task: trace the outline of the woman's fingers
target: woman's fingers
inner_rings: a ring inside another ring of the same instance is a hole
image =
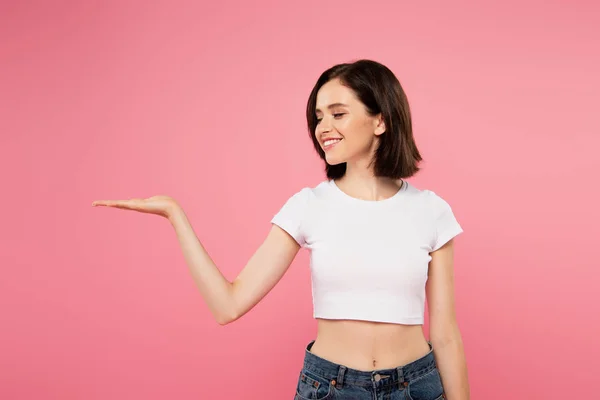
[[[154,196],[146,199],[140,198],[134,198],[126,200],[97,200],[92,203],[93,207],[101,206],[117,208],[130,210],[134,210],[139,212],[155,214],[165,217],[168,217],[178,205],[175,200],[168,196]]]
[[[109,201],[105,200],[97,200],[92,203],[92,206],[109,206]]]
[[[127,200],[100,200],[92,202],[92,206],[102,206],[118,208],[125,209],[138,209],[140,205],[140,199],[131,199]]]

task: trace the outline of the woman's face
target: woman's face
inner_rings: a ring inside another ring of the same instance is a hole
[[[372,158],[377,145],[379,135],[385,132],[385,126],[380,116],[370,116],[365,107],[355,95],[351,89],[341,84],[339,80],[335,79],[324,84],[317,94],[316,105],[316,113],[317,123],[315,134],[318,141],[325,153],[327,164],[334,165],[346,162],[350,164],[362,161],[370,162]]]

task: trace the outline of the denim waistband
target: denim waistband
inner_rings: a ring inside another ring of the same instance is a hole
[[[304,369],[320,376],[325,379],[330,380],[338,388],[345,384],[358,386],[371,387],[375,384],[382,386],[399,384],[401,386],[407,386],[410,381],[431,371],[436,368],[436,364],[433,353],[433,348],[431,342],[427,342],[429,346],[429,352],[420,358],[405,365],[393,368],[368,371],[363,371],[357,370],[340,365],[322,358],[310,352],[314,341],[313,339],[307,346],[305,350]]]

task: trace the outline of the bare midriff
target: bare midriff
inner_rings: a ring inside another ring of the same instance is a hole
[[[318,327],[317,337],[310,351],[315,355],[332,362],[354,369],[362,371],[369,371],[393,368],[407,364],[420,358],[427,354],[430,349],[424,334],[422,325],[409,325],[351,320],[337,320],[317,319]]]

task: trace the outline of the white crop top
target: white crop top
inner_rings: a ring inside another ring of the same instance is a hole
[[[305,187],[288,199],[271,221],[292,236],[302,247],[310,250],[310,262],[314,317],[326,319],[348,319],[407,324],[424,324],[425,289],[431,252],[436,250],[455,236],[463,232],[448,203],[432,191],[418,189],[405,181],[399,191],[392,197],[379,201],[362,200],[349,196],[338,187],[333,180],[326,180],[313,188]]]

